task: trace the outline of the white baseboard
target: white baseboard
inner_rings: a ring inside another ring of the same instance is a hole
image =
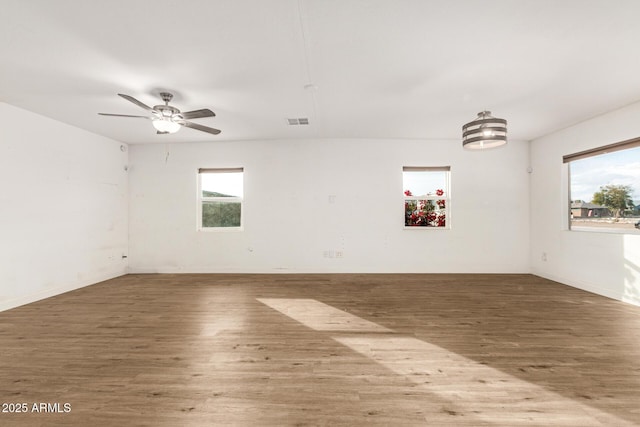
[[[622,292],[602,287],[596,284],[575,280],[568,279],[537,271],[533,271],[532,274],[569,286],[612,299],[638,306],[640,306],[640,301],[629,298]]]
[[[498,271],[482,271],[478,269],[464,269],[457,271],[434,271],[415,269],[416,270],[378,269],[373,268],[359,269],[355,269],[343,267],[327,268],[308,268],[286,267],[253,268],[239,267],[195,267],[191,266],[187,267],[175,267],[155,266],[151,267],[141,266],[129,266],[128,270],[128,274],[400,274],[404,273],[409,274],[530,274],[529,270],[522,270],[510,269]]]
[[[5,301],[0,301],[0,312],[38,301],[44,299],[71,291],[107,280],[122,276],[127,274],[125,270],[119,272],[115,272],[100,276],[96,276],[90,279],[80,282],[73,283],[62,286],[47,288],[37,292],[15,298]]]

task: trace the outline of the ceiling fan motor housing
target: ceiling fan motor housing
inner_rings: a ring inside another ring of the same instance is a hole
[[[180,110],[167,104],[172,100],[173,96],[170,92],[160,92],[160,97],[165,103],[165,105],[157,105],[153,107],[153,113],[158,115],[160,119],[161,118],[183,119],[179,116]]]
[[[157,105],[153,107],[153,114],[157,113],[160,117],[166,118],[167,117],[171,118],[172,117],[176,119],[182,119],[182,116],[176,117],[180,114],[180,110],[174,107],[167,105]]]

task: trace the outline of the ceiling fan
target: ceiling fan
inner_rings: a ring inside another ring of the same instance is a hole
[[[166,105],[157,105],[152,108],[132,97],[124,94],[118,94],[119,96],[148,111],[152,115],[148,116],[126,115],[121,114],[99,113],[98,114],[106,116],[152,119],[152,123],[158,134],[168,134],[177,132],[182,127],[186,127],[216,135],[220,133],[220,130],[194,123],[187,120],[198,118],[214,117],[215,113],[208,109],[202,109],[186,112],[182,112],[178,109],[168,104],[173,97],[173,94],[166,92],[161,92],[160,96]]]

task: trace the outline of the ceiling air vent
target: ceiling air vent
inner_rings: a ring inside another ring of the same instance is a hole
[[[307,118],[288,118],[287,120],[289,125],[309,125],[309,119]]]

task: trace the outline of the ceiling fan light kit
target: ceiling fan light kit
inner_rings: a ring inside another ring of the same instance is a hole
[[[168,134],[176,133],[181,127],[179,123],[175,122],[169,117],[164,117],[162,118],[156,118],[152,119],[152,123],[155,129],[160,133],[170,133]]]
[[[462,127],[463,135],[463,148],[470,150],[480,150],[494,148],[507,144],[507,120],[493,117],[490,111],[481,111],[475,120],[466,124]]]
[[[148,111],[152,115],[148,116],[122,115],[123,114],[100,113],[97,114],[108,116],[150,119],[158,134],[171,134],[176,132],[182,127],[186,127],[216,135],[220,133],[220,130],[209,127],[188,121],[190,119],[210,117],[215,117],[215,113],[208,109],[202,109],[182,113],[180,110],[168,104],[174,96],[170,93],[161,91],[160,95],[165,104],[156,105],[152,108],[132,97],[124,94],[118,94],[119,96],[140,107]]]

